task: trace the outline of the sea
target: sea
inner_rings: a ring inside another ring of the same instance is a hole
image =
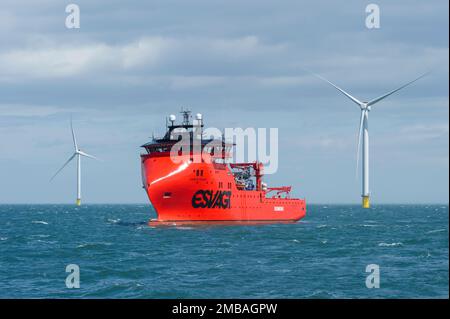
[[[449,298],[449,205],[375,205],[366,211],[355,205],[308,205],[306,218],[294,224],[232,225],[189,227],[148,227],[147,222],[156,215],[149,204],[135,205],[85,205],[78,207],[71,205],[0,205],[0,298]]]

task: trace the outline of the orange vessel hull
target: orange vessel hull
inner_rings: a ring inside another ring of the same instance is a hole
[[[265,190],[244,190],[238,189],[229,165],[207,161],[193,162],[191,155],[177,157],[177,163],[173,161],[168,152],[141,155],[143,184],[149,198],[157,214],[157,219],[150,220],[150,225],[163,224],[206,223],[226,223],[230,222],[243,223],[288,222],[296,222],[306,215],[306,204],[304,199],[278,198],[269,198]]]

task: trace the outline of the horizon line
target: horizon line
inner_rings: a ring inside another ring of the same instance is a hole
[[[396,203],[390,202],[381,202],[374,204],[374,206],[379,205],[445,205],[449,206],[448,202],[445,203],[441,202],[424,202],[410,203],[400,202]],[[124,203],[116,202],[112,203],[98,202],[91,202],[89,203],[84,203],[80,206],[89,205],[147,205],[152,206],[152,204],[148,202],[122,202]],[[14,203],[7,203],[9,202],[1,203],[0,201],[0,205],[72,205],[76,206],[75,203],[70,202],[64,203],[38,203],[34,202],[26,203],[22,203],[18,202]],[[307,203],[307,205],[355,205],[360,206],[360,203],[333,203],[331,202],[327,203],[313,202],[311,203]]]

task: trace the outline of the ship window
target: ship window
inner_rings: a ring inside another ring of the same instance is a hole
[[[201,176],[203,176],[203,170],[201,170]]]
[[[170,198],[171,196],[171,192],[165,192],[163,196],[163,198]]]

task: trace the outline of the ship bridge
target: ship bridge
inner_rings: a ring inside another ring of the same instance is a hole
[[[212,158],[224,160],[231,157],[230,153],[234,144],[226,142],[223,135],[221,139],[203,138],[203,131],[204,125],[202,116],[200,113],[196,114],[194,121],[191,121],[192,118],[190,110],[183,110],[180,112],[182,115],[182,122],[178,124],[175,123],[176,119],[175,115],[170,115],[166,120],[166,134],[161,138],[152,137],[151,141],[140,146],[147,150],[147,154],[160,153],[169,153],[173,151],[173,147],[177,147],[177,151],[181,154],[186,147],[190,152],[191,154],[195,152],[197,145],[199,151],[203,154],[209,154]]]

